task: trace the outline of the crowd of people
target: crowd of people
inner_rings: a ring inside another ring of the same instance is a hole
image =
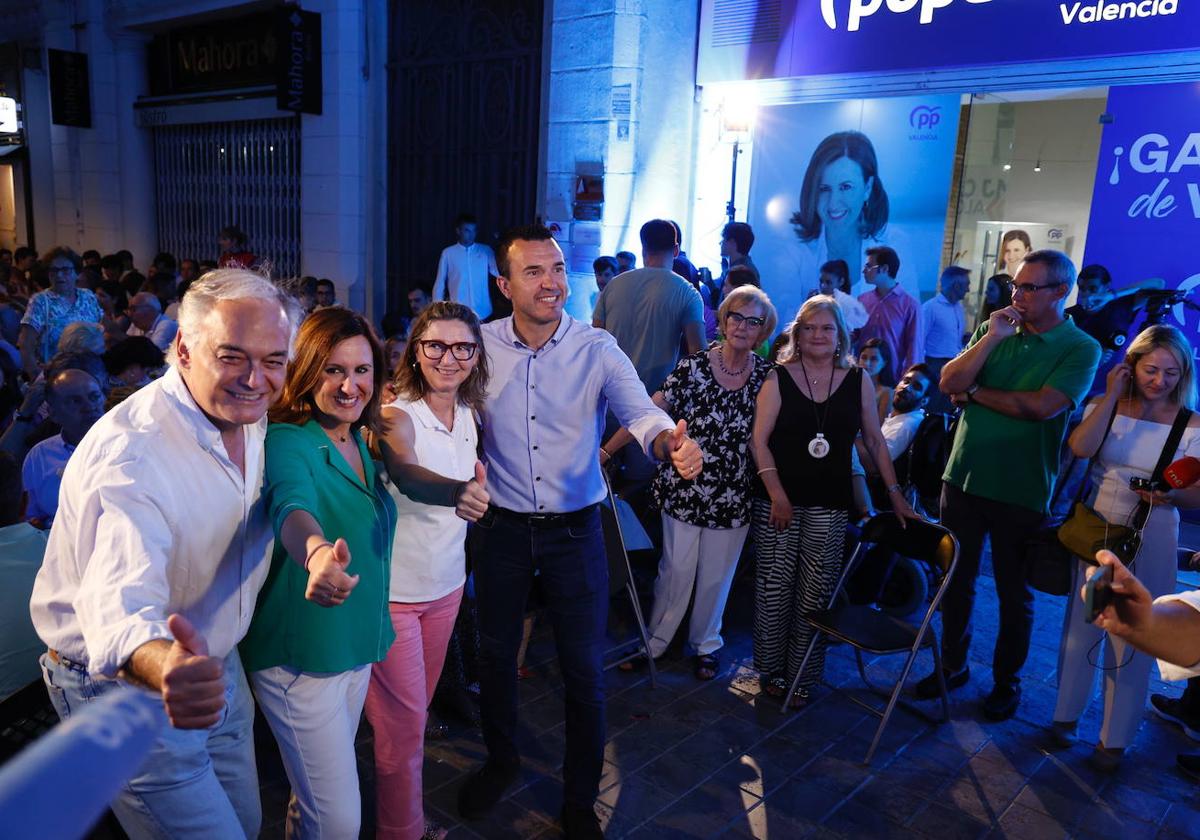
[[[755,235],[745,222],[724,227],[717,278],[687,259],[678,223],[655,218],[640,228],[641,251],[596,259],[597,296],[590,325],[566,315],[567,265],[551,232],[538,224],[511,229],[491,247],[476,242],[477,220],[459,216],[429,293],[419,285],[377,326],[339,302],[330,280],[271,283],[236,226],[220,231],[221,258],[210,263],[159,253],[142,276],[128,253],[0,251],[0,515],[0,542],[25,564],[6,589],[33,614],[4,644],[27,654],[0,683],[9,692],[40,677],[63,720],[97,697],[132,685],[161,693],[171,724],[111,807],[131,836],[256,836],[262,820],[251,731],[256,703],[277,741],[291,787],[288,836],[358,837],[362,817],[354,737],[364,712],[374,731],[377,836],[413,840],[446,835],[422,813],[421,772],[429,712],[462,611],[471,609],[477,628],[479,719],[488,756],[458,793],[463,818],[484,818],[519,778],[518,682],[533,581],[553,633],[566,699],[562,826],[568,838],[601,836],[595,809],[605,747],[604,647],[610,588],[600,509],[610,479],[642,484],[660,555],[645,648],[620,666],[633,671],[666,654],[679,632],[698,681],[722,675],[722,620],[740,560],[754,565],[753,659],[764,693],[803,708],[820,691],[825,651],[802,614],[829,605],[858,525],[881,509],[901,522],[932,515],[957,537],[961,557],[942,606],[941,669],[913,686],[927,700],[967,684],[976,582],[987,543],[999,602],[999,628],[982,715],[997,722],[1016,714],[1034,617],[1025,546],[1042,526],[1064,475],[1087,475],[1067,493],[1108,522],[1141,532],[1136,572],[1152,596],[1173,593],[1180,508],[1200,507],[1200,490],[1158,486],[1164,463],[1200,452],[1193,350],[1178,329],[1152,324],[1117,354],[1105,336],[1130,325],[1150,282],[1114,294],[1102,266],[1077,271],[1062,252],[1026,249],[1003,267],[1013,273],[974,330],[964,306],[971,275],[952,265],[923,305],[899,285],[900,254],[884,245],[866,249],[864,293],[854,297],[846,260],[826,261],[813,294],[795,313],[777,313],[750,255]],[[1150,661],[1116,634],[1105,645],[1105,713],[1093,761],[1113,770],[1145,710]],[[1105,632],[1080,620],[1073,602],[1064,624],[1051,742],[1068,747],[1092,692],[1093,651]],[[953,417],[957,425],[938,471],[941,499],[919,498],[912,486],[913,441]],[[868,602],[880,602],[890,563],[866,562],[852,590]],[[1073,572],[1077,589],[1096,560],[1080,557]],[[1065,306],[1079,285],[1078,310]]]

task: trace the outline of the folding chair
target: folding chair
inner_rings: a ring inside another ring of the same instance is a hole
[[[617,511],[617,501],[606,473],[603,473],[608,496],[606,502],[601,504],[601,519],[609,570],[610,597],[624,588],[629,598],[643,648],[634,650],[606,665],[604,670],[609,670],[646,652],[651,686],[657,687],[655,662],[649,655],[649,640],[631,567]],[[608,650],[606,655],[627,647],[628,641]]]
[[[937,637],[930,624],[951,579],[958,560],[958,542],[952,533],[940,525],[921,520],[907,520],[905,529],[900,527],[892,513],[875,515],[864,527],[862,538],[836,585],[826,609],[807,613],[797,618],[811,625],[816,631],[806,651],[799,670],[783,700],[782,709],[785,713],[818,641],[823,636],[830,636],[854,647],[859,673],[869,690],[889,700],[882,711],[850,694],[845,696],[882,719],[864,759],[864,764],[869,764],[896,705],[917,655],[922,648],[932,648],[942,707],[942,718],[932,718],[922,710],[905,703],[905,708],[936,723],[949,720],[949,706]],[[882,545],[897,553],[929,565],[940,582],[919,624],[914,624],[867,606],[839,602],[838,596],[851,572],[864,555],[868,544]],[[867,676],[862,654],[863,650],[876,655],[908,653],[898,680],[890,692],[874,684]]]

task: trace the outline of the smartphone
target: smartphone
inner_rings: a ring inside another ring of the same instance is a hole
[[[1113,569],[1112,565],[1104,565],[1093,570],[1086,581],[1084,589],[1084,620],[1090,624],[1094,622],[1113,599],[1112,585]]]

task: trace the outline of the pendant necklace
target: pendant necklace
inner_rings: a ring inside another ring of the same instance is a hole
[[[813,406],[817,429],[816,436],[807,444],[807,452],[816,459],[822,459],[828,455],[831,449],[829,442],[824,438],[823,429],[827,419],[832,391],[832,385],[835,371],[831,369],[827,399],[823,404],[824,408],[823,412],[819,410],[815,401],[809,396]],[[815,381],[809,378],[802,356],[800,362],[803,374],[809,385],[810,391],[815,395]]]

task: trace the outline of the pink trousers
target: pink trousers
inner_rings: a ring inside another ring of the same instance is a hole
[[[396,637],[385,659],[373,666],[365,707],[367,717],[373,727],[376,771],[377,837],[399,840],[418,840],[424,832],[422,789],[422,769],[427,709],[442,671],[449,639],[453,629],[463,591],[462,586],[441,599],[423,603],[390,603],[390,613]]]

